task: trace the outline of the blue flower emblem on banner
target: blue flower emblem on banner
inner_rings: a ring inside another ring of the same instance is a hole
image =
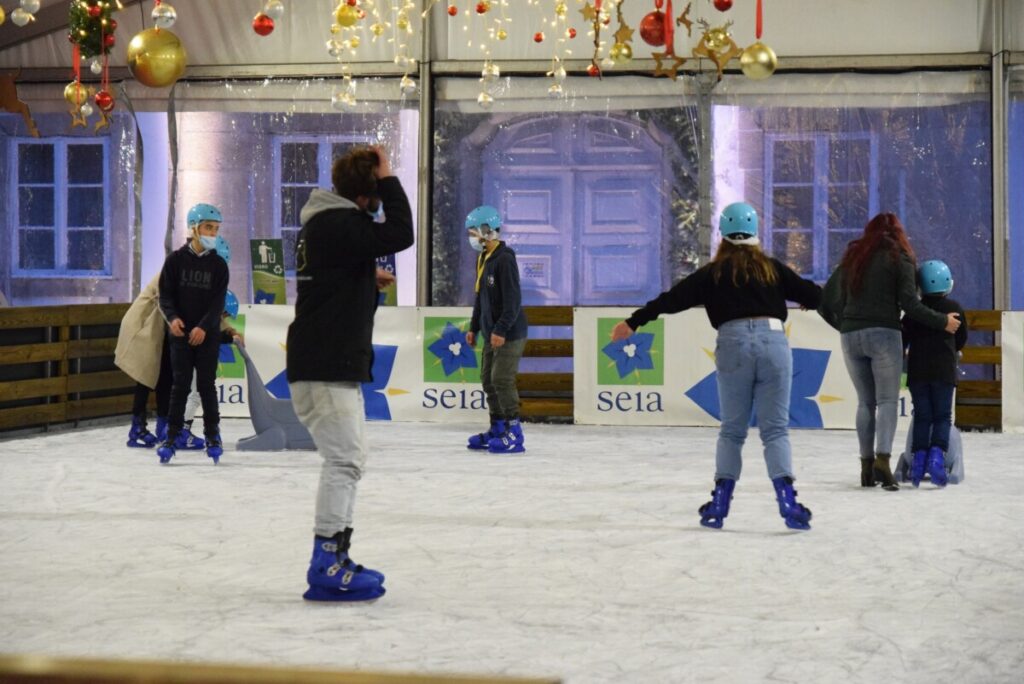
[[[427,347],[441,362],[445,375],[449,376],[461,368],[477,368],[477,359],[473,349],[466,341],[464,333],[452,323],[448,322],[441,334],[440,338]]]
[[[620,378],[624,378],[638,370],[649,370],[654,368],[654,363],[651,353],[651,349],[655,338],[654,334],[648,333],[636,333],[625,339],[608,343],[601,351],[615,363],[617,372]]]
[[[827,350],[821,350],[792,348],[793,366],[792,385],[789,410],[790,416],[789,428],[823,428],[823,422],[818,405],[814,399],[819,393],[831,352]],[[684,393],[686,396],[717,420],[721,420],[717,381],[717,371],[713,371]],[[752,416],[751,425],[756,425],[756,416]]]

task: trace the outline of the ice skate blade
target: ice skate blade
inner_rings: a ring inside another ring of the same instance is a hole
[[[723,519],[713,518],[704,518],[702,517],[700,521],[701,525],[708,528],[719,529],[723,528],[724,521]]]
[[[489,450],[489,445],[483,444],[485,445],[475,446],[467,444],[467,449],[477,451],[485,451]]]
[[[335,589],[311,585],[303,595],[304,600],[316,602],[348,602],[373,601],[384,595],[386,591],[383,586],[377,586],[356,591]]]
[[[811,528],[810,524],[806,522],[802,522],[786,518],[785,521],[787,528],[799,531],[809,531]]]
[[[497,449],[489,448],[487,449],[488,453],[495,454],[508,454],[523,453],[526,451],[524,445],[518,444],[511,448],[504,448],[504,447]]]
[[[150,444],[141,443],[137,443],[132,440],[127,440],[127,446],[131,448],[141,448],[148,449],[156,447],[156,443]]]

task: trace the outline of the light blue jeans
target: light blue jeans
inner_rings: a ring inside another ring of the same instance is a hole
[[[773,479],[784,476],[793,477],[790,441],[788,437],[789,411],[792,376],[792,354],[780,321],[776,319],[740,319],[722,324],[718,331],[715,358],[721,414],[721,424],[716,453],[716,479],[725,478],[738,480],[742,469],[741,452],[754,411],[764,449],[764,457],[769,477]]]
[[[841,334],[841,344],[847,369],[858,396],[856,424],[861,459],[873,458],[875,454],[891,454],[896,428],[898,412],[898,402],[903,359],[902,335],[900,330],[878,327],[874,327]]]

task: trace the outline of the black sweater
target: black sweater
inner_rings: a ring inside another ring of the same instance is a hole
[[[202,327],[208,335],[219,335],[221,316],[224,310],[226,293],[229,281],[229,271],[226,263],[215,250],[206,250],[199,254],[193,251],[190,242],[168,256],[161,272],[159,284],[159,305],[168,324],[178,317],[184,322],[186,334],[194,327]]]
[[[479,289],[475,297],[470,329],[473,333],[482,332],[485,343],[489,342],[490,334],[494,333],[510,341],[526,338],[528,331],[528,323],[521,305],[521,293],[519,271],[514,251],[501,241],[491,254],[481,253],[477,260],[477,268],[483,270],[479,280]]]
[[[955,385],[957,378],[958,353],[966,344],[968,333],[966,316],[960,304],[954,300],[941,295],[923,296],[921,302],[926,306],[942,314],[958,313],[962,324],[955,334],[925,326],[906,315],[902,318],[903,346],[908,349],[907,370],[907,383],[938,382]]]
[[[717,283],[713,273],[713,263],[704,266],[633,313],[625,322],[634,330],[664,314],[676,313],[699,305],[704,305],[711,324],[716,330],[727,321],[747,318],[770,317],[785,321],[788,315],[786,301],[794,301],[809,309],[817,309],[821,298],[821,288],[813,282],[802,278],[781,262],[772,258],[778,278],[773,285],[763,285],[753,281],[734,286],[730,264],[724,264]]]
[[[372,339],[374,316],[377,307],[376,258],[406,249],[414,243],[411,208],[397,177],[379,179],[378,192],[386,214],[385,222],[375,224],[371,216],[339,196],[316,190],[302,212],[312,217],[305,221],[298,240],[298,293],[294,320],[289,326],[287,338],[287,381],[370,382],[373,359]]]

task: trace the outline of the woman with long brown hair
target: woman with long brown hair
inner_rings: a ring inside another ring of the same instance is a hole
[[[811,511],[796,501],[788,427],[793,358],[782,326],[787,317],[787,300],[817,309],[822,291],[815,283],[801,278],[786,265],[762,253],[757,236],[758,218],[755,210],[747,203],[736,203],[724,208],[719,225],[723,239],[712,262],[701,268],[614,326],[612,340],[626,340],[640,327],[660,316],[703,305],[713,327],[718,330],[715,356],[721,417],[721,425],[716,451],[715,487],[710,501],[699,509],[702,526],[720,528],[729,511],[731,498],[742,467],[741,452],[755,408],[768,474],[775,488],[780,514],[791,529],[810,530]]]
[[[856,423],[861,463],[861,486],[871,487],[878,483],[891,492],[898,489],[889,462],[897,421],[897,406],[903,355],[901,331],[901,308],[911,318],[924,326],[953,333],[961,326],[956,314],[942,314],[922,304],[917,295],[915,256],[901,222],[895,214],[886,212],[877,215],[868,222],[861,237],[850,242],[839,265],[826,284],[820,312],[824,319],[840,332],[845,362],[858,396]]]

